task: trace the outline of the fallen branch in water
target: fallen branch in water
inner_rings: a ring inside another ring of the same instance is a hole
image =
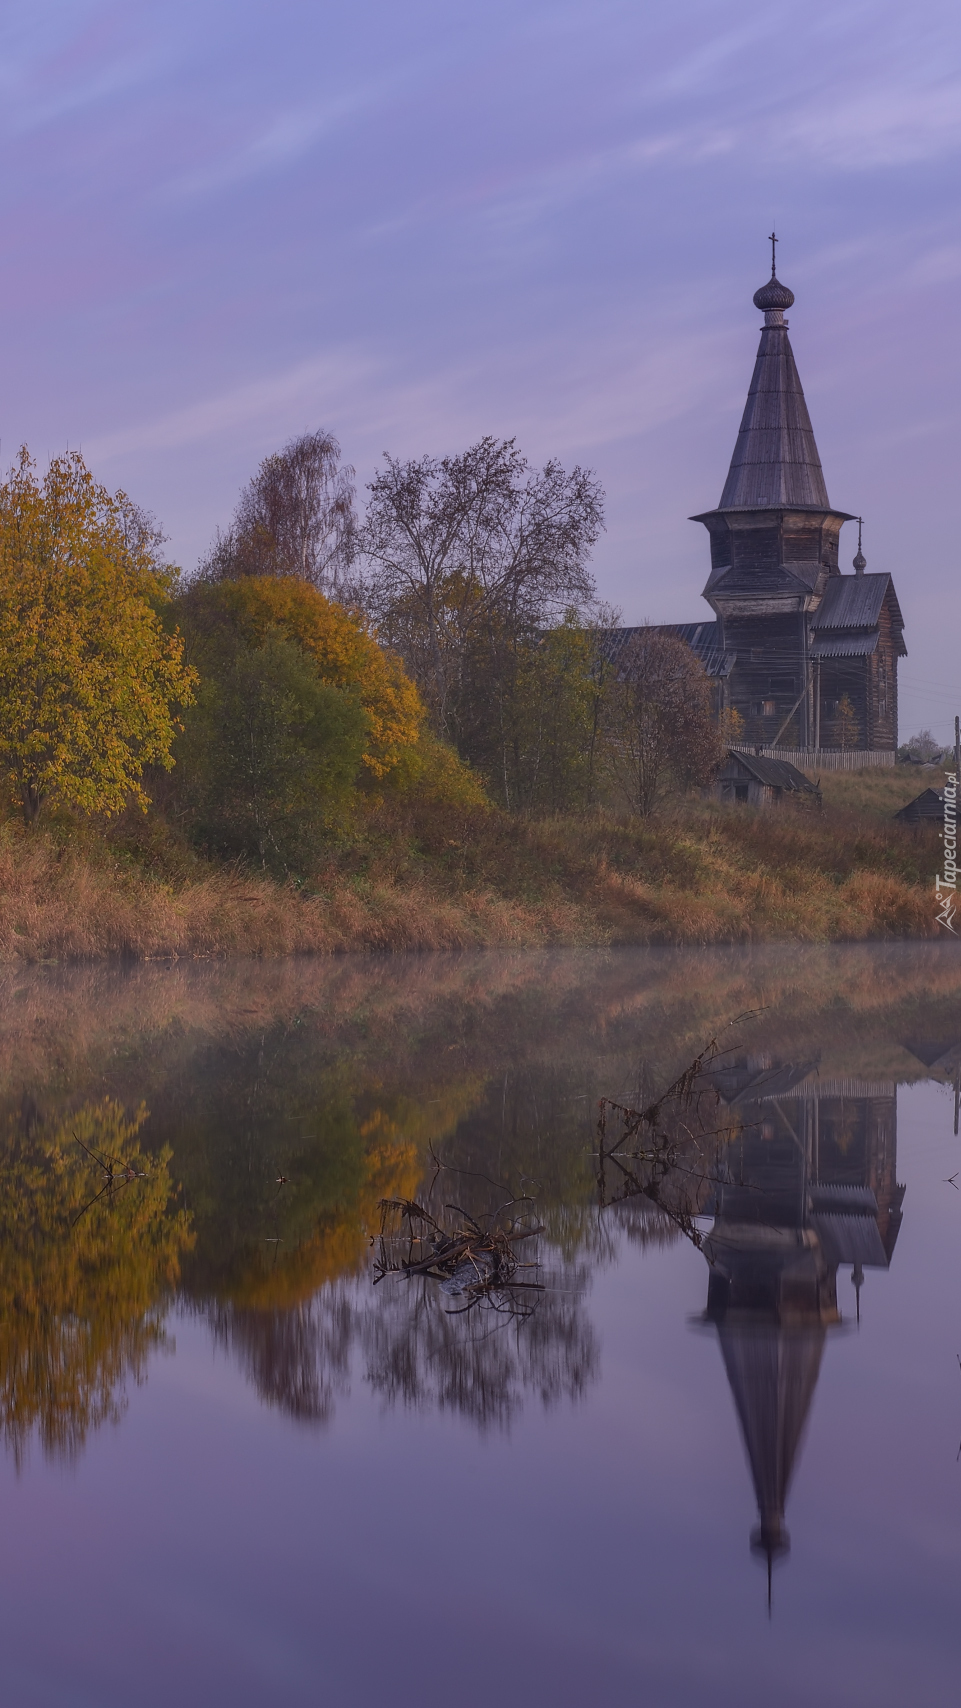
[[[465,1301],[448,1314],[459,1314],[482,1305],[511,1314],[527,1315],[535,1302],[515,1295],[543,1292],[543,1284],[525,1276],[539,1267],[537,1261],[521,1262],[516,1247],[544,1231],[531,1218],[531,1201],[526,1198],[510,1200],[480,1223],[454,1203],[444,1207],[459,1219],[453,1226],[444,1226],[425,1206],[409,1199],[385,1199],[380,1202],[381,1224],[374,1270],[374,1285],[390,1273],[438,1281],[448,1295]],[[510,1214],[525,1205],[520,1214]]]

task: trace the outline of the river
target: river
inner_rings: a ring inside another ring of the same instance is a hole
[[[696,1703],[940,1708],[956,1701],[961,1570],[961,959],[952,943],[702,951],[623,950],[0,970],[3,1232],[0,1242],[1,1701],[30,1708],[227,1708],[451,1704],[685,1708]]]

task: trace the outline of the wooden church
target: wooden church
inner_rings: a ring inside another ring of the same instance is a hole
[[[765,317],[754,371],[728,475],[717,508],[691,518],[708,529],[712,567],[703,595],[715,614],[714,622],[664,626],[692,646],[713,681],[718,711],[734,710],[732,744],[811,768],[894,764],[897,741],[897,662],[904,655],[903,620],[891,575],[867,573],[860,533],[851,575],[839,568],[839,535],[843,523],[860,519],[831,506],[784,315],[795,295],[776,278],[772,240],[772,274],[752,300]],[[623,645],[634,631],[622,631]]]

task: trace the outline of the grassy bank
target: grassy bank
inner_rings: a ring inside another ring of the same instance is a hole
[[[11,822],[0,827],[0,959],[34,961],[126,956],[141,958],[454,948],[482,945],[702,944],[784,940],[816,942],[935,935],[931,890],[938,857],[937,829],[919,833],[891,822],[891,797],[909,795],[917,779],[893,773],[884,782],[833,776],[823,812],[776,811],[764,814],[697,801],[678,802],[650,821],[625,822],[603,817],[521,821],[478,810],[373,808],[307,884],[281,884],[249,871],[213,867],[189,855],[172,840],[126,830],[109,838],[60,827],[29,835]]]
[[[944,768],[940,766],[904,765],[900,764],[892,767],[875,767],[856,772],[821,772],[819,779],[825,807],[873,819],[889,819],[899,809],[930,787],[941,789],[944,779]]]

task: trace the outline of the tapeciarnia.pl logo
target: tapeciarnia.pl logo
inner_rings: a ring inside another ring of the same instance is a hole
[[[943,794],[943,829],[941,833],[944,842],[943,871],[935,878],[935,888],[938,907],[937,922],[952,933],[958,935],[954,922],[956,912],[955,899],[957,884],[957,773],[946,773]]]

